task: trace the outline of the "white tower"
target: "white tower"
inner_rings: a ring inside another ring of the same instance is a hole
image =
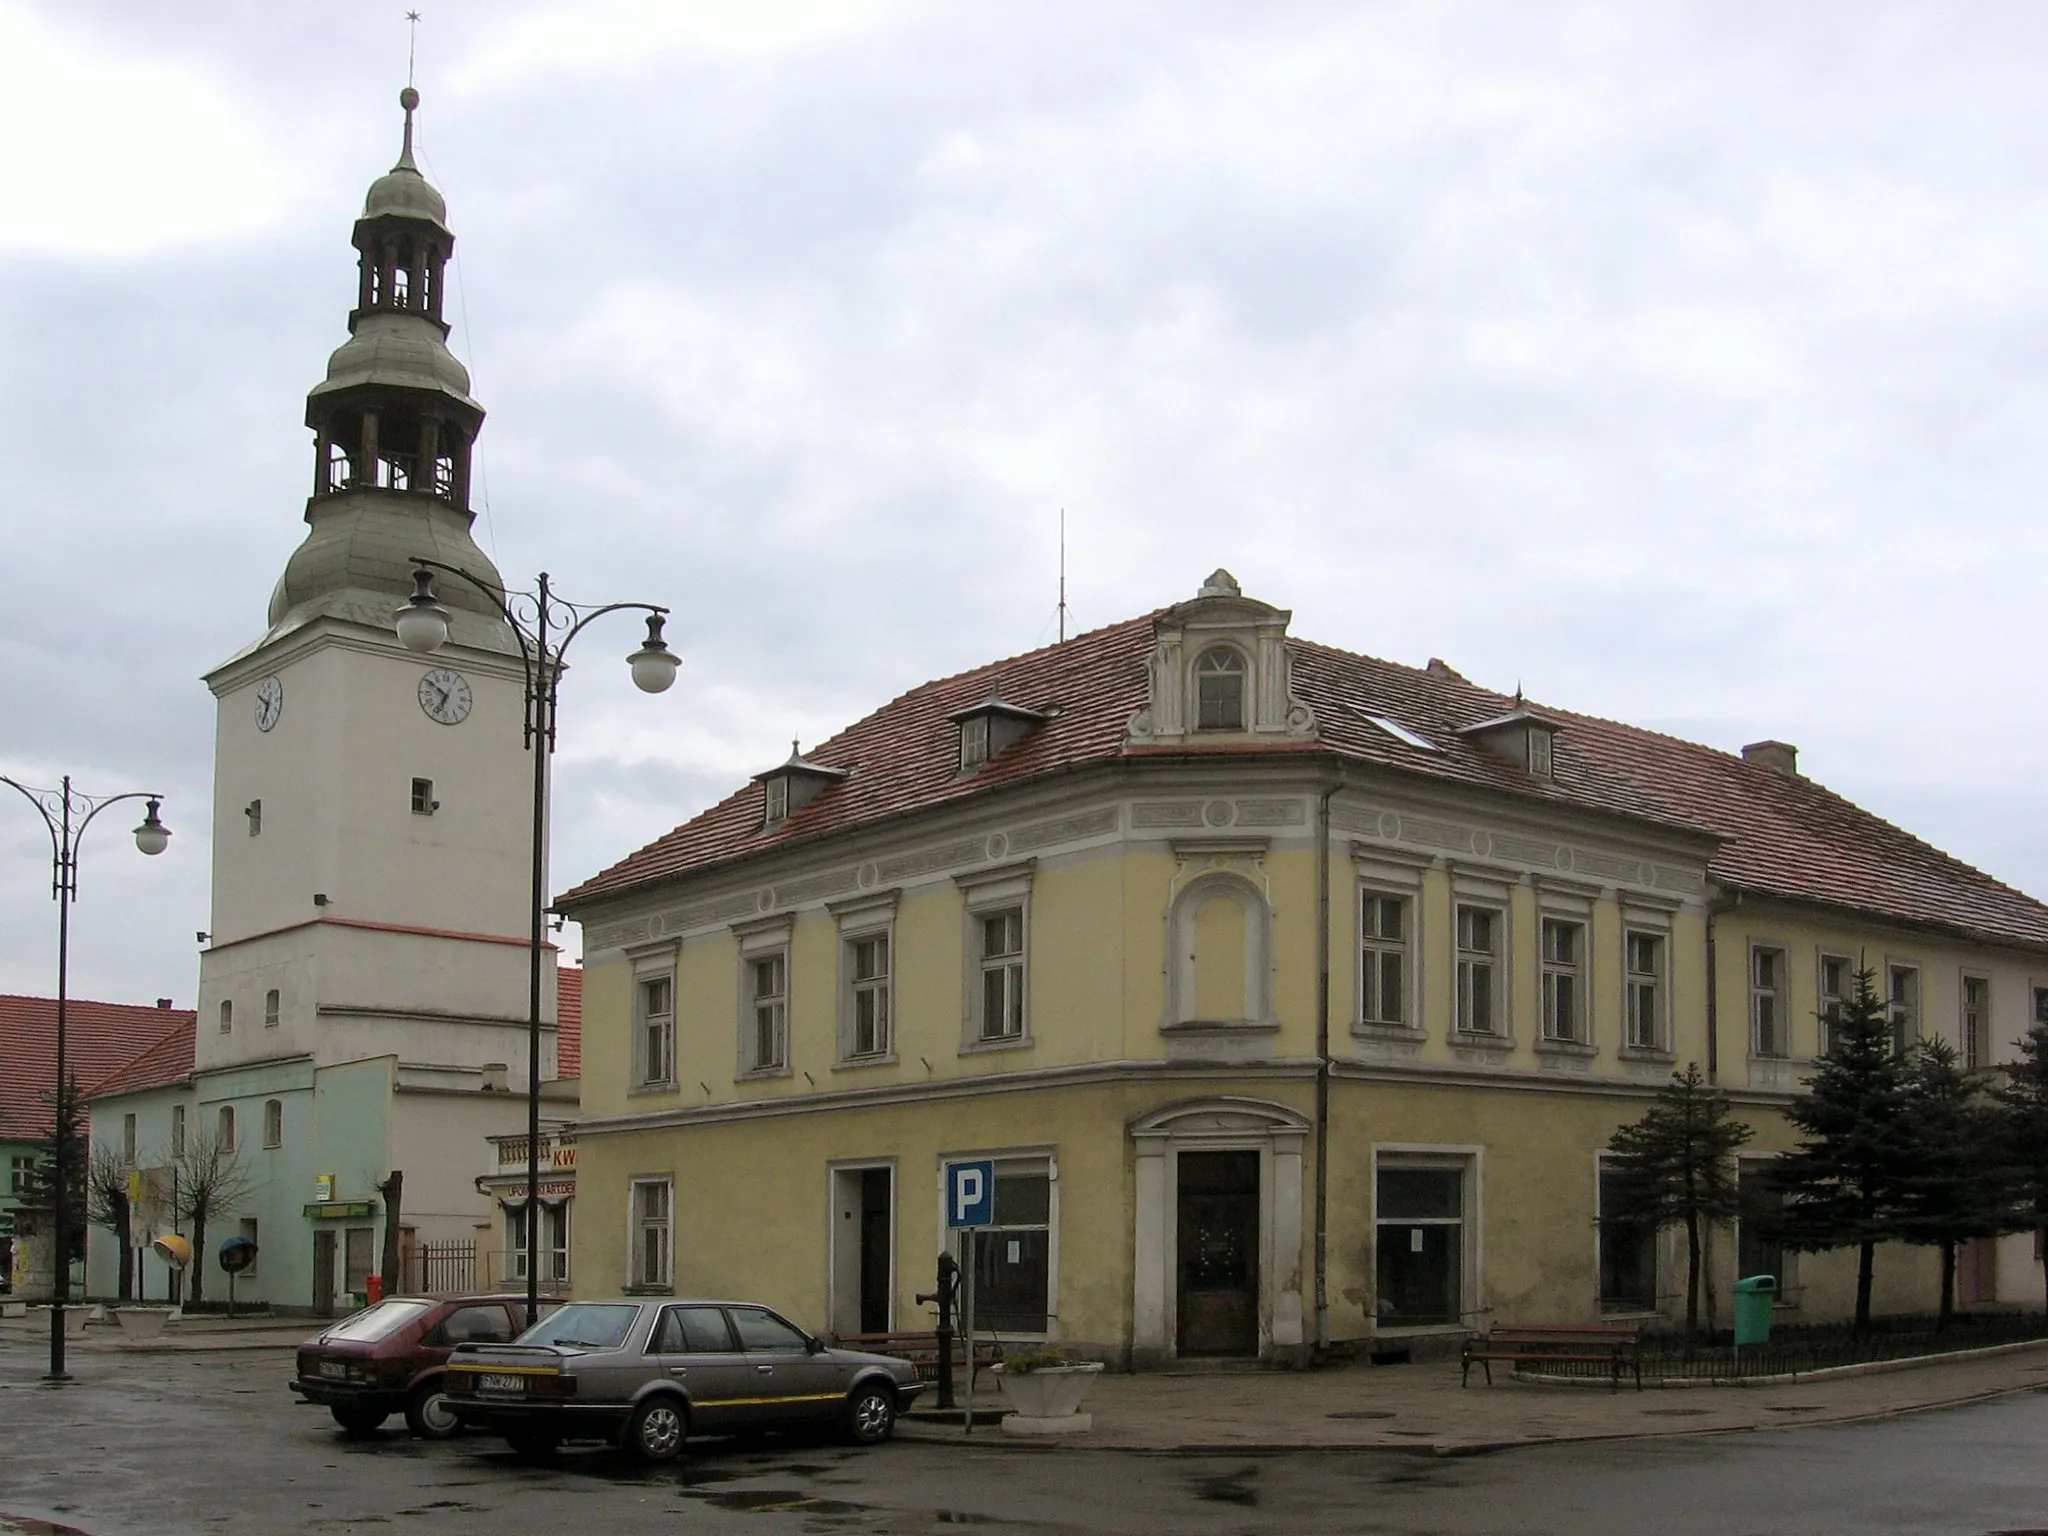
[[[260,1154],[265,1225],[309,1221],[331,1259],[337,1238],[307,1202],[372,1203],[364,1191],[395,1167],[406,1169],[406,1220],[463,1232],[489,1211],[470,1183],[485,1153],[477,1121],[515,1130],[526,1071],[531,762],[521,750],[522,676],[514,635],[481,597],[452,579],[441,590],[453,618],[449,647],[424,661],[398,645],[391,623],[411,591],[411,557],[432,557],[502,586],[471,534],[471,450],[484,415],[446,341],[442,280],[453,245],[442,198],[412,161],[414,90],[406,88],[404,146],[395,168],[372,185],[352,235],[361,270],[350,334],[307,399],[317,452],[305,536],[273,591],[263,637],[205,678],[218,701],[211,943],[202,955],[197,1053],[199,1130],[219,1132],[222,1107],[234,1110],[240,1155]],[[421,1187],[452,1159],[441,1195]],[[276,1231],[267,1247],[302,1246],[300,1236]],[[551,1029],[543,1041],[543,1077],[555,1058]],[[543,997],[552,1018],[552,958]],[[352,1271],[361,1230],[345,1246]]]

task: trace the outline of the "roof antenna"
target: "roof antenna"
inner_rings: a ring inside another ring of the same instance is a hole
[[[1065,513],[1062,507],[1059,514],[1059,557],[1058,638],[1060,643],[1064,643],[1068,608],[1066,597]]]

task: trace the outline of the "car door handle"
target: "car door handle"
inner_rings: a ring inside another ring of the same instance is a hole
[[[687,1376],[687,1367],[678,1366],[670,1368],[669,1372],[672,1376],[680,1378]]]
[[[757,1373],[764,1374],[772,1374],[774,1367],[771,1365],[762,1364],[755,1367]]]

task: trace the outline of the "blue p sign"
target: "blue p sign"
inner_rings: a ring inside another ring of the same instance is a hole
[[[991,1225],[993,1220],[994,1164],[992,1160],[948,1164],[946,1169],[945,1196],[947,1225],[949,1229],[979,1228]]]

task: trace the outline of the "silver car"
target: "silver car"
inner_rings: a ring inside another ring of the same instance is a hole
[[[897,1415],[921,1390],[914,1365],[904,1360],[832,1348],[765,1306],[735,1300],[620,1300],[572,1302],[507,1344],[463,1344],[447,1360],[446,1404],[461,1423],[498,1432],[523,1456],[545,1456],[566,1440],[608,1440],[648,1463],[673,1459],[690,1435],[837,1425],[858,1444],[877,1444],[889,1438]]]

